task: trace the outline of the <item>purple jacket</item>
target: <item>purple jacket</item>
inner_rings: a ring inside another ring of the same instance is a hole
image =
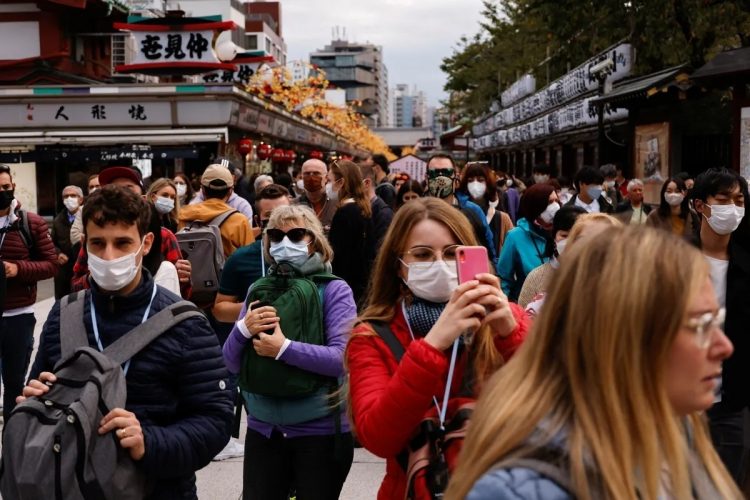
[[[350,332],[356,317],[357,312],[351,288],[342,280],[334,280],[325,287],[323,310],[327,341],[327,345],[314,345],[293,341],[280,357],[281,361],[308,371],[332,377],[341,377],[344,373],[343,356]],[[336,416],[333,415],[295,425],[276,426],[285,437],[294,437],[314,435],[329,435],[335,433]],[[249,341],[235,325],[223,347],[224,360],[229,371],[234,374],[239,374],[244,350]],[[260,433],[269,438],[275,426],[249,417],[248,428]],[[350,428],[346,415],[341,415],[341,432],[348,432]],[[239,317],[244,318],[247,306],[243,306]]]

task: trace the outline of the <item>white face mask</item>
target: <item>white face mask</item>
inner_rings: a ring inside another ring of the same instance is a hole
[[[154,205],[158,213],[162,215],[166,214],[170,212],[174,209],[175,203],[173,199],[166,197],[160,196],[156,198]]]
[[[537,174],[533,176],[535,184],[541,184],[546,183],[549,179],[549,175],[543,174]]]
[[[98,286],[104,290],[109,291],[116,291],[123,288],[132,282],[140,268],[141,264],[136,264],[136,257],[140,252],[143,247],[144,241],[142,241],[140,247],[133,253],[111,260],[101,259],[88,250],[88,266],[91,276]]]
[[[176,190],[177,194],[179,197],[183,197],[186,195],[187,189],[187,185],[185,184],[176,184]]]
[[[706,218],[709,225],[718,235],[726,235],[730,234],[736,230],[743,218],[745,213],[745,208],[732,204],[728,205],[708,205],[711,209],[711,216]]]
[[[330,182],[325,185],[326,194],[329,200],[334,201],[338,201],[338,192],[333,189],[333,183]]]
[[[553,220],[555,215],[560,209],[559,203],[554,202],[550,203],[540,216],[540,219],[546,224],[551,224]]]
[[[684,199],[684,195],[680,193],[665,193],[664,196],[665,201],[672,207],[678,206],[682,203]]]
[[[446,303],[450,298],[452,293],[458,286],[457,270],[455,264],[450,265],[442,260],[438,260],[433,263],[425,262],[417,262],[405,264],[408,268],[407,280],[405,282],[407,286],[414,295],[419,298],[430,302],[441,303]]]
[[[79,207],[80,206],[78,198],[74,197],[68,197],[70,198],[65,198],[63,202],[65,207],[69,210],[68,211],[72,213],[76,211]]]
[[[486,190],[486,183],[479,181],[473,181],[468,183],[467,188],[472,198],[477,199],[481,198],[485,194]]]
[[[304,181],[301,179],[300,179],[296,181],[296,185],[297,189],[301,192],[304,191]]]
[[[604,184],[604,188],[607,189],[611,189],[615,187],[615,181],[613,180],[611,181],[605,181]]]
[[[494,201],[491,201],[488,203],[491,208],[497,208],[497,207],[499,204],[499,199],[498,199]]]
[[[286,235],[280,243],[271,243],[269,250],[269,253],[276,263],[287,262],[296,267],[301,267],[309,258],[308,248],[309,242],[292,243]]]

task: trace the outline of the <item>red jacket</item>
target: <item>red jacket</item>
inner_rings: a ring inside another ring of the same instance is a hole
[[[6,261],[18,265],[18,274],[12,278],[8,278],[5,302],[3,309],[8,310],[32,305],[36,302],[37,286],[38,281],[54,277],[58,272],[57,255],[52,240],[49,234],[47,224],[42,217],[34,213],[27,212],[29,227],[34,243],[33,256],[30,252],[20,232],[20,217],[11,225],[0,250],[0,261]]]
[[[356,335],[373,331],[368,325],[359,325],[354,329],[347,351],[350,383],[351,413],[358,439],[366,449],[379,456],[387,459],[386,474],[378,494],[378,499],[395,499],[405,497],[406,475],[396,459],[397,455],[404,450],[424,417],[434,409],[433,395],[442,401],[451,356],[437,350],[421,339],[412,341],[403,315],[399,307],[389,326],[406,350],[399,365],[383,340],[376,335]],[[496,347],[506,361],[510,358],[524,339],[530,327],[530,321],[521,308],[511,302],[512,311],[518,325],[508,338],[496,337]],[[464,355],[456,365],[451,392],[451,403],[455,403],[459,398],[455,397],[459,392],[466,360]]]

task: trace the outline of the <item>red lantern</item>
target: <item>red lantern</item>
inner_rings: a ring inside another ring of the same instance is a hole
[[[293,163],[296,158],[296,153],[292,150],[286,150],[285,153],[285,161],[289,163]]]
[[[273,150],[273,149],[271,145],[266,143],[259,145],[257,151],[258,156],[261,160],[265,160],[272,156],[271,155]]]
[[[238,145],[238,149],[240,153],[240,154],[245,155],[249,154],[252,150],[253,143],[252,139],[244,138],[239,141]]]
[[[315,159],[322,160],[324,156],[322,152],[317,150],[314,150],[310,152],[309,156],[311,159]]]
[[[284,162],[285,160],[285,152],[283,149],[277,148],[275,149],[274,149],[272,153],[272,157],[271,157],[273,162]]]

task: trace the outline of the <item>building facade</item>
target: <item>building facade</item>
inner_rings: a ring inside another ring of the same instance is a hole
[[[369,43],[361,44],[339,39],[333,41],[322,49],[311,54],[310,59],[311,64],[325,71],[327,78],[333,85],[346,90],[346,99],[348,103],[356,103],[355,109],[364,116],[372,126],[383,126],[388,123],[389,117],[388,80],[387,69],[384,62],[382,47]]]
[[[431,121],[425,93],[416,89],[410,90],[408,84],[399,84],[391,91],[392,101],[392,118],[391,125],[396,128],[409,127],[431,127]]]

